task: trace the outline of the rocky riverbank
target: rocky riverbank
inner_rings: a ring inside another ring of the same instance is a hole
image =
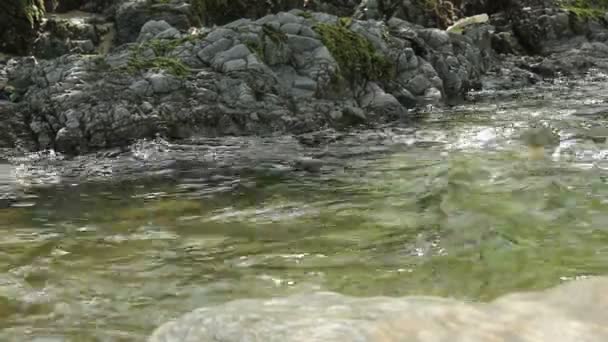
[[[33,30],[16,41],[3,38],[3,51],[34,55],[7,59],[1,64],[0,81],[0,122],[11,129],[0,131],[0,147],[18,147],[28,150],[52,149],[70,154],[81,154],[102,149],[125,146],[138,139],[159,136],[172,140],[191,137],[309,132],[329,127],[338,129],[408,119],[412,109],[431,104],[437,106],[462,102],[471,89],[513,89],[563,75],[576,76],[592,68],[608,70],[608,33],[602,2],[507,1],[495,3],[480,1],[362,1],[269,1],[263,6],[227,5],[220,1],[91,1],[65,5],[33,4],[40,15],[24,14]],[[489,13],[489,21],[444,31],[460,17]],[[83,15],[55,14],[59,11],[86,10],[96,13]]]

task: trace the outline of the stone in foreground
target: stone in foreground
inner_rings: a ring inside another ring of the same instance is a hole
[[[560,342],[608,341],[608,278],[590,278],[570,282],[542,292],[513,294],[504,296],[490,303],[466,303],[453,300],[429,297],[390,298],[386,297],[358,298],[327,292],[264,300],[239,300],[219,306],[198,309],[162,326],[149,338],[148,342],[259,341],[269,342],[360,341],[408,341],[412,342],[453,341],[481,342],[504,341],[537,341]]]

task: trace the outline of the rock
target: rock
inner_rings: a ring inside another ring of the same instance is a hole
[[[294,167],[296,170],[300,170],[309,172],[316,173],[320,171],[324,163],[322,160],[313,158],[298,158],[294,163]]]
[[[403,108],[398,100],[392,95],[386,93],[377,83],[373,83],[368,84],[365,95],[361,96],[360,102],[361,106],[372,112],[376,115],[381,117],[394,119],[399,118],[406,114],[407,111]]]
[[[155,38],[159,34],[164,31],[170,29],[175,29],[169,24],[163,20],[150,20],[143,25],[141,29],[138,37],[136,42],[143,42]]]
[[[119,43],[124,43],[136,41],[143,26],[150,21],[164,21],[176,29],[185,31],[194,25],[191,19],[196,17],[191,6],[183,1],[173,1],[165,3],[160,2],[158,3],[134,0],[122,3],[118,9],[116,15],[116,36]]]
[[[461,32],[468,26],[485,23],[489,22],[489,16],[485,13],[476,15],[460,19],[446,29],[446,32]]]
[[[428,104],[437,104],[441,103],[442,98],[442,94],[440,90],[434,87],[431,87],[426,90],[422,98],[422,99],[421,103]]]
[[[538,74],[555,75],[564,72],[577,73],[589,66],[601,66],[608,49],[603,42],[583,42],[579,47],[538,58],[519,56],[497,56],[492,49],[493,37],[518,37],[503,21],[508,17],[504,12],[490,15],[490,24],[469,25],[457,33],[422,27],[394,17],[387,21],[342,19],[327,13],[295,11],[266,15],[256,20],[241,18],[224,26],[186,33],[184,27],[193,23],[192,4],[176,0],[166,3],[124,1],[117,12],[117,33],[122,41],[138,41],[138,45],[121,44],[104,56],[66,55],[50,60],[17,59],[5,67],[7,84],[15,113],[8,126],[15,128],[6,144],[20,144],[34,149],[54,147],[59,139],[61,149],[75,153],[123,146],[134,139],[154,137],[159,133],[167,138],[186,138],[192,135],[303,133],[334,126],[340,128],[364,123],[371,125],[401,118],[407,113],[406,109],[429,104],[437,105],[459,103],[470,89],[516,87],[540,81]],[[564,17],[547,9],[554,32],[563,32]],[[80,50],[88,50],[91,45],[78,38]],[[336,8],[349,1],[331,1]],[[379,12],[386,11],[378,0]],[[66,112],[77,118],[68,120]],[[526,20],[541,20],[528,16]]]
[[[227,50],[216,55],[213,61],[214,64],[218,64],[220,65],[228,61],[239,59],[243,59],[252,53],[251,52],[248,47],[243,44],[239,44]]]
[[[416,95],[420,95],[424,93],[428,88],[432,86],[430,82],[426,76],[421,74],[419,74],[410,79],[406,86],[407,89],[412,92],[412,94]]]
[[[492,47],[496,52],[504,54],[521,54],[525,51],[521,46],[518,41],[514,36],[512,32],[499,32],[492,36]]]
[[[65,54],[72,53],[92,54],[96,52],[97,48],[102,42],[102,37],[108,33],[109,24],[103,21],[103,19],[97,16],[84,13],[77,17],[62,18],[51,14],[41,27],[41,31],[33,45],[32,52],[35,56],[46,59],[58,57]]]
[[[178,78],[172,75],[162,72],[164,73],[154,73],[146,75],[146,79],[151,86],[154,93],[159,94],[168,93],[176,90],[180,88],[180,82]]]
[[[343,109],[342,113],[344,118],[354,122],[362,123],[366,121],[367,117],[363,109],[362,109],[358,107],[351,106],[347,106]]]
[[[233,44],[232,40],[228,39],[222,38],[206,46],[197,53],[198,57],[203,61],[207,63],[211,63],[214,58],[221,52],[228,50]]]
[[[601,341],[608,339],[608,331],[605,326],[608,309],[608,278],[598,277],[572,281],[546,291],[505,295],[489,303],[464,303],[456,300],[430,297],[409,297],[395,298],[381,297],[363,298],[351,297],[329,292],[294,295],[284,298],[236,300],[222,305],[200,308],[160,327],[149,337],[148,342],[184,342],[207,341],[230,342],[253,340],[294,342],[299,341],[315,342],[348,341],[469,341],[473,342],[518,340],[525,341],[537,340],[562,342]]]

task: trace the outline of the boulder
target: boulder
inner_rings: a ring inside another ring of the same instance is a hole
[[[553,341],[558,342],[603,341],[608,339],[606,320],[608,316],[608,278],[600,277],[573,281],[545,291],[505,295],[489,303],[466,303],[454,300],[434,297],[414,297],[392,298],[384,297],[358,298],[327,292],[294,295],[284,298],[236,300],[222,305],[200,308],[160,327],[149,337],[148,342],[188,342],[211,341],[226,342],[249,341],[287,342],[378,341],[465,341],[474,342],[497,341]]]
[[[123,2],[117,9],[115,22],[116,28],[116,36],[118,43],[126,43],[136,41],[143,27],[147,22],[154,21],[163,21],[167,23],[178,30],[185,31],[196,24],[196,15],[193,8],[188,2],[184,1],[160,2],[162,1],[141,1],[136,0]]]
[[[81,153],[126,145],[134,140],[162,135],[167,138],[183,138],[192,135],[235,135],[308,132],[329,126],[373,125],[406,117],[409,108],[430,103],[436,104],[461,98],[467,90],[478,86],[491,58],[490,26],[471,27],[458,34],[420,27],[396,18],[387,22],[339,18],[328,14],[294,10],[265,16],[256,20],[243,19],[199,33],[184,33],[167,20],[156,20],[142,23],[137,32],[137,43],[119,46],[107,55],[65,55],[52,60],[16,59],[6,68],[15,111],[16,131],[13,143],[33,149],[53,148],[66,153]],[[120,10],[125,13],[130,6],[140,6],[127,1]]]

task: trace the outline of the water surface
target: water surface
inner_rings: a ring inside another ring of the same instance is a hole
[[[349,133],[324,132],[308,137],[198,139],[174,145],[163,141],[138,142],[127,155],[100,154],[97,159],[60,160],[57,156],[10,158],[12,166],[0,165],[0,188],[5,193],[0,220],[0,341],[143,341],[156,326],[195,308],[237,299],[277,296],[325,290],[356,296],[436,295],[470,301],[486,301],[514,291],[546,288],[580,276],[608,274],[608,147],[596,129],[607,125],[602,108],[608,113],[608,82],[589,79],[577,82],[559,81],[515,95],[483,96],[475,103],[425,115],[420,122]],[[549,124],[560,133],[561,144],[546,149],[544,159],[531,159],[518,136],[531,125]],[[117,177],[126,165],[136,171]],[[50,161],[42,167],[32,159]]]

